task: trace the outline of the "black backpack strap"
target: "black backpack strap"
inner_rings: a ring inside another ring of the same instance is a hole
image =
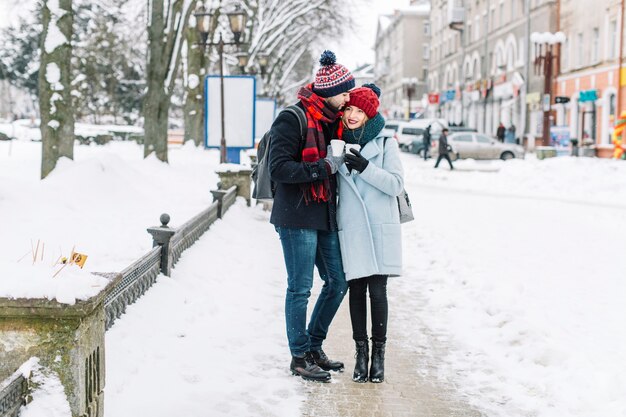
[[[306,136],[307,124],[308,124],[304,110],[298,106],[294,104],[287,107],[283,110],[289,112],[295,115],[298,121],[300,128],[301,136],[304,141]]]

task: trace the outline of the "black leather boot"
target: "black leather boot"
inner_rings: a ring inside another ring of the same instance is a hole
[[[344,365],[342,362],[329,359],[323,350],[319,349],[314,351],[308,352],[307,354],[312,360],[316,364],[321,368],[326,371],[333,371],[342,372],[344,369]]]
[[[293,375],[300,376],[304,379],[317,382],[328,382],[331,380],[331,376],[329,372],[323,370],[313,362],[306,357],[302,358],[297,357],[293,356],[290,366],[290,369]]]
[[[372,353],[370,373],[369,378],[371,382],[376,383],[380,383],[384,381],[384,364],[385,348],[386,342],[377,342],[373,341],[372,346]]]
[[[355,341],[356,347],[356,352],[355,356],[356,360],[355,367],[353,375],[353,381],[361,383],[367,382],[368,376],[369,352],[369,345],[367,340],[363,341]]]

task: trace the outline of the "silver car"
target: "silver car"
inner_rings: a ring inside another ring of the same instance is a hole
[[[449,135],[448,142],[452,149],[451,156],[452,159],[463,159],[470,158],[478,160],[481,159],[499,159],[506,160],[516,158],[524,158],[525,154],[524,148],[520,145],[508,143],[502,143],[484,134],[469,132],[457,132]]]

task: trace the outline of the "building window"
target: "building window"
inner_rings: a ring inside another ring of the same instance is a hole
[[[427,20],[425,23],[424,21],[424,34],[428,36],[430,35],[430,24]]]
[[[576,66],[580,68],[583,64],[583,48],[584,44],[583,33],[578,33],[577,38],[577,53]]]
[[[504,26],[505,21],[504,20],[504,1],[502,1],[499,5],[499,27]]]
[[[496,26],[495,25],[495,16],[496,18],[495,12],[495,8],[492,8],[490,11],[490,29],[491,31],[495,30]]]
[[[429,45],[428,43],[424,43],[423,46],[423,59],[425,60],[429,60],[430,56]]]
[[[476,41],[480,39],[480,17],[478,16],[475,17],[474,34],[474,40]]]
[[[617,31],[617,22],[618,21],[614,20],[610,22],[609,31],[609,37],[608,44],[609,48],[608,55],[609,59],[615,59],[616,57],[616,44],[618,36]]]
[[[592,63],[597,63],[599,60],[599,28],[595,27],[597,28],[593,28],[592,33],[592,55],[591,57]]]
[[[567,70],[569,67],[569,38],[566,38],[565,42],[562,44],[561,49],[561,66],[562,70]]]

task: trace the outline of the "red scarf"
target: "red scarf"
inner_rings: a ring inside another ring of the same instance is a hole
[[[302,161],[312,163],[316,162],[321,158],[325,158],[327,153],[327,145],[323,132],[322,123],[333,123],[342,114],[331,108],[324,99],[315,94],[312,90],[312,83],[298,90],[298,98],[304,106],[307,120],[307,130],[305,142],[302,152]],[[330,185],[329,179],[325,179],[311,183],[301,184],[300,188],[302,189],[305,202],[307,205],[310,201],[319,202],[328,202],[331,196]],[[341,138],[341,134],[337,137]]]

